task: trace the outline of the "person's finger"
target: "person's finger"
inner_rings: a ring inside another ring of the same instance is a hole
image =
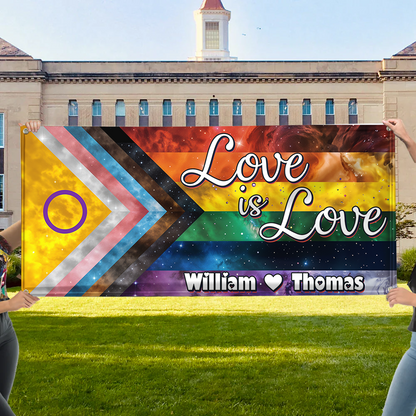
[[[29,121],[30,129],[31,132],[35,132],[35,122],[33,121]]]
[[[387,295],[387,300],[389,300],[394,296],[396,292],[392,292],[394,291],[392,289]]]
[[[383,124],[387,127],[391,128],[391,130],[394,126],[394,124],[389,121],[383,120]]]
[[[38,122],[36,121],[31,121],[32,129],[33,132],[36,132],[38,129]]]
[[[24,125],[20,123],[18,123],[19,125],[19,127],[23,127]]]
[[[32,300],[32,296],[28,293],[24,292],[24,296],[25,302],[29,302],[30,304],[34,303],[34,300]]]

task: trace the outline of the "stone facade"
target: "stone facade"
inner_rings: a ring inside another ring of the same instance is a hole
[[[163,100],[172,100],[172,126],[186,126],[186,100],[194,100],[196,111],[195,119],[197,127],[209,125],[209,105],[211,98],[219,101],[219,125],[228,126],[233,124],[233,100],[241,100],[243,125],[256,125],[256,103],[260,98],[265,104],[265,124],[279,125],[279,103],[282,98],[288,101],[290,125],[302,124],[302,101],[310,98],[312,110],[312,124],[325,124],[325,104],[327,99],[333,99],[335,108],[335,124],[349,123],[348,106],[350,99],[357,99],[358,123],[380,123],[383,118],[402,118],[410,134],[416,139],[416,52],[413,44],[391,58],[378,61],[343,61],[259,62],[255,61],[201,62],[45,62],[16,51],[14,57],[3,42],[2,46],[9,54],[0,56],[0,113],[4,113],[4,208],[0,218],[0,229],[21,218],[20,172],[20,137],[18,123],[30,119],[41,119],[44,125],[68,125],[68,100],[76,100],[78,105],[78,126],[92,126],[92,100],[100,100],[102,108],[102,125],[111,126],[116,125],[115,106],[117,100],[125,100],[125,126],[139,126],[139,100],[147,100],[149,111],[148,121],[150,126],[161,126],[163,122]],[[399,142],[397,146],[397,200],[404,202],[416,202],[415,182],[416,168],[403,144]],[[414,241],[403,241],[400,249],[414,245]]]

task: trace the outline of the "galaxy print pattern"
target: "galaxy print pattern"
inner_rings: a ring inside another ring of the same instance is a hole
[[[335,295],[382,294],[396,282],[394,151],[394,136],[382,126],[306,126],[155,128],[43,127],[35,134],[22,135],[23,253],[22,274],[23,287],[38,296],[230,296]]]

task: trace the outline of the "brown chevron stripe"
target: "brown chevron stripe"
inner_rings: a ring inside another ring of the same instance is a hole
[[[117,145],[113,141],[101,127],[89,127],[84,130],[105,150],[135,179],[166,211],[180,211],[182,214],[184,211],[158,184]]]
[[[84,130],[125,169],[155,200],[167,211],[160,220],[137,241],[108,271],[83,294],[83,296],[96,296],[102,293],[117,280],[118,277],[133,263],[168,229],[177,221],[185,211],[138,165],[100,128],[91,127]]]
[[[136,262],[143,253],[164,234],[167,229],[168,229],[181,217],[182,213],[178,212],[167,212],[162,218],[121,257],[106,273],[85,292],[82,296],[99,296],[113,284],[130,266]]]

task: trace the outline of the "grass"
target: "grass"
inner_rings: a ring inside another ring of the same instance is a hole
[[[14,386],[9,402],[17,416],[174,415],[276,415],[287,416],[380,415],[395,368],[410,342],[410,334],[407,330],[412,311],[409,307],[397,306],[390,310],[384,296],[309,297],[232,297],[152,298],[43,298],[31,309],[10,313],[20,344],[20,358]]]

